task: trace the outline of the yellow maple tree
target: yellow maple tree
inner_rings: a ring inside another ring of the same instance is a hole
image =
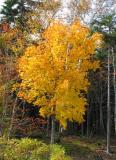
[[[83,25],[78,21],[77,21],[70,25],[64,25],[63,23],[57,22],[52,23],[45,31],[42,36],[42,40],[35,46],[33,45],[27,48],[24,54],[18,61],[17,68],[21,79],[21,83],[15,84],[13,88],[14,90],[17,89],[17,94],[20,98],[24,99],[28,102],[40,107],[40,112],[41,116],[54,115],[59,122],[65,129],[67,120],[74,121],[81,123],[84,119],[84,115],[86,110],[87,102],[85,96],[87,92],[89,84],[90,84],[87,77],[89,70],[96,70],[99,66],[99,62],[93,58],[95,53],[96,48],[100,47],[102,41],[102,37],[99,33],[92,34],[89,28]]]

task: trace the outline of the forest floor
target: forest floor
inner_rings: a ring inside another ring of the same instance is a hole
[[[62,145],[65,149],[68,155],[70,155],[73,159],[74,160],[116,160],[116,137],[114,138],[112,138],[111,143],[111,154],[109,155],[106,154],[106,140],[103,138],[86,138],[74,137],[70,136],[72,137],[66,137],[62,139]]]
[[[113,137],[111,140],[111,154],[109,155],[106,154],[106,139],[102,137],[98,137],[90,138],[75,136],[68,136],[61,138],[60,143],[57,144],[61,145],[65,149],[66,155],[70,156],[72,159],[73,160],[116,160],[116,137]],[[36,151],[37,144],[35,144],[38,142],[38,145],[42,143],[39,143],[40,142],[44,142],[44,146],[46,142],[47,146],[49,146],[49,144],[48,139],[45,140],[41,139],[30,139],[26,138],[22,139],[11,139],[7,140],[7,138],[4,138],[4,137],[0,139],[0,157],[5,157],[3,156],[6,155],[9,157],[9,154],[12,155],[12,154],[19,157],[22,156],[26,155],[29,156],[29,153],[33,153],[33,151]],[[55,154],[57,150],[58,152],[58,154],[56,155],[61,155],[59,154],[59,150],[57,147],[55,150]],[[44,148],[41,149],[41,147],[37,149],[39,149],[44,153]],[[10,160],[12,160],[15,158],[10,158]],[[5,160],[9,160],[9,158],[8,159],[4,159]],[[38,141],[34,141],[32,140],[36,140]],[[2,159],[0,158],[0,160],[4,160]],[[22,160],[24,159],[22,157],[22,159],[20,158]],[[9,149],[10,147],[10,151]],[[15,151],[14,149],[15,147]],[[18,147],[20,148],[17,148]]]

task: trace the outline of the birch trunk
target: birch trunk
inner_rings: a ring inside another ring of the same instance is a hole
[[[115,134],[116,136],[116,67],[115,60],[115,56],[113,48],[112,49],[113,63],[113,79],[114,93],[114,97],[115,97],[114,102],[115,106],[114,104],[114,122]]]
[[[54,144],[55,140],[55,118],[56,117],[52,116],[52,122],[51,135],[51,144]]]
[[[49,132],[50,122],[50,116],[48,116],[47,119],[47,138],[49,136]]]
[[[110,136],[111,132],[110,134],[111,130],[111,115],[110,100],[110,48],[108,48],[108,77],[107,92],[107,154],[111,153],[110,152]]]

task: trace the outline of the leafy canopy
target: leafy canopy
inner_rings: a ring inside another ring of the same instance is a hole
[[[40,106],[40,114],[43,116],[54,115],[63,127],[66,127],[66,121],[68,120],[72,121],[74,120],[80,123],[84,120],[83,117],[85,113],[87,102],[85,95],[89,86],[89,82],[87,76],[89,70],[96,70],[99,66],[99,62],[94,60],[94,56],[96,48],[100,47],[101,41],[101,35],[97,33],[92,34],[89,28],[83,25],[78,21],[71,24],[73,25],[68,26],[61,23],[57,22],[52,23],[45,31],[42,36],[42,40],[35,46],[33,45],[27,48],[23,56],[19,59],[17,67],[18,69],[19,75],[22,81],[18,84],[14,84],[14,89],[17,88],[19,97],[37,106]]]

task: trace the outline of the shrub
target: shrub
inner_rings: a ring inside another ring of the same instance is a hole
[[[1,138],[0,141],[0,160],[72,160],[67,156],[65,154],[64,148],[58,145],[47,145],[44,143],[35,139],[24,138],[20,140],[15,139],[7,140],[5,138]]]
[[[54,144],[55,145],[51,145],[50,149],[51,147],[51,153],[50,160],[70,160],[72,159],[68,156],[66,156],[64,148],[62,146]]]

